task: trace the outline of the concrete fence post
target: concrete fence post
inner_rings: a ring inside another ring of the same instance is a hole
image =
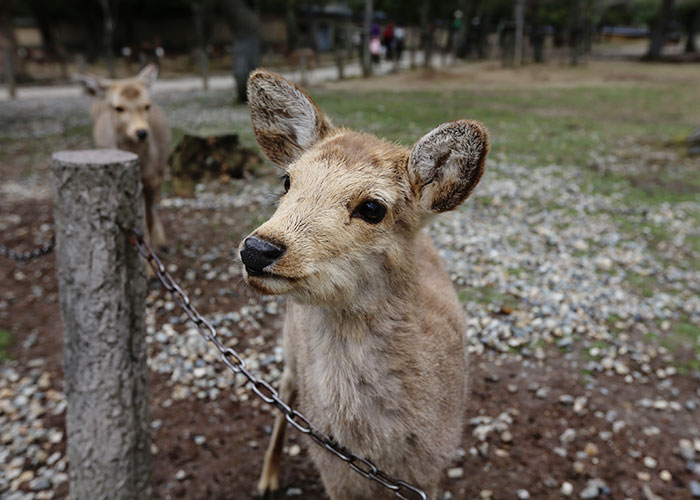
[[[64,370],[67,405],[67,454],[70,466],[70,487],[72,500],[139,500],[149,498],[150,462],[150,421],[147,375],[144,310],[147,281],[137,252],[130,244],[121,227],[143,228],[144,211],[138,159],[134,154],[115,150],[57,152],[52,157],[54,212],[57,242],[56,254],[60,304],[64,341]]]

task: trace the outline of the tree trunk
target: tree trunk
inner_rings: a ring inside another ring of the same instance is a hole
[[[657,60],[661,58],[661,54],[664,46],[667,28],[670,21],[674,3],[674,0],[661,0],[661,3],[657,19],[651,34],[649,48],[644,58],[648,60]]]
[[[430,0],[423,0],[421,4],[420,16],[421,24],[421,30],[422,46],[424,53],[424,59],[423,64],[425,69],[430,69],[432,66],[432,62],[434,39],[434,31],[433,24],[430,20]]]
[[[104,32],[105,54],[108,68],[108,73],[110,78],[115,78],[115,65],[113,45],[114,29],[114,14],[109,2],[109,0],[100,0],[100,7],[102,8]]]
[[[488,31],[491,21],[491,4],[485,1],[481,3],[477,12],[477,16],[480,20],[477,42],[476,44],[477,56],[480,60],[486,58],[487,54]]]
[[[362,73],[364,77],[369,77],[372,73],[372,64],[370,50],[371,29],[374,13],[373,0],[365,0],[365,6],[363,24],[362,49]]]
[[[8,89],[8,95],[13,100],[16,96],[16,82],[18,71],[18,62],[16,41],[14,33],[14,10],[12,0],[0,4],[0,52],[3,62],[3,79]]]
[[[544,61],[544,37],[541,28],[539,12],[539,0],[530,0],[529,6],[530,10],[531,25],[530,42],[532,46],[533,54],[533,59],[535,63],[540,63]]]
[[[197,58],[204,91],[209,89],[208,81],[209,79],[208,60],[206,49],[206,41],[204,31],[204,6],[202,2],[196,0],[191,3],[191,6],[195,30],[195,34],[197,46]]]
[[[249,74],[260,65],[261,54],[260,23],[258,14],[242,0],[225,0],[223,4],[225,15],[230,26],[234,41],[233,54],[233,74],[237,87],[237,97],[239,102],[247,102],[247,96],[246,87]]]
[[[73,500],[122,500],[150,498],[150,424],[145,335],[144,305],[146,297],[146,277],[137,252],[130,244],[122,227],[143,229],[144,209],[138,157],[134,154],[115,150],[56,152],[52,158],[54,214],[57,239],[56,256],[58,271],[59,296],[64,342],[63,351],[66,400],[67,455],[70,463],[70,495]]]
[[[523,52],[524,24],[525,0],[516,0],[514,11],[515,30],[514,37],[514,45],[513,66],[518,67],[522,65],[523,61]]]
[[[583,49],[583,24],[585,4],[585,0],[575,0],[572,4],[573,10],[570,37],[571,53],[570,64],[574,66],[578,65],[580,61],[580,57]]]
[[[695,41],[698,27],[700,24],[700,5],[687,15],[685,22],[685,26],[687,38],[684,48],[684,53],[693,53],[697,52],[697,49]]]
[[[286,22],[287,40],[287,53],[290,54],[298,48],[299,38],[299,29],[296,17],[296,0],[286,0],[286,14],[285,18]]]

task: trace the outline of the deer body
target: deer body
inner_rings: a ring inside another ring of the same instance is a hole
[[[280,388],[280,397],[297,407],[312,423],[355,454],[369,459],[390,476],[415,484],[434,496],[443,470],[459,446],[467,394],[467,362],[464,337],[466,326],[461,307],[435,248],[422,227],[431,214],[456,207],[469,194],[480,178],[488,145],[483,125],[464,121],[445,124],[421,139],[412,151],[365,134],[334,128],[307,95],[278,75],[260,71],[252,74],[248,88],[253,125],[260,145],[270,158],[285,168],[287,189],[274,216],[242,242],[240,252],[248,284],[263,293],[288,295],[283,342],[286,364]],[[393,499],[393,493],[362,477],[321,447],[308,448],[331,500]],[[259,486],[262,494],[279,488],[279,466],[284,436],[285,420],[277,418]]]
[[[151,98],[149,88],[157,73],[157,67],[148,64],[135,78],[115,80],[105,80],[86,75],[75,76],[84,86],[89,94],[95,97],[91,107],[91,115],[93,122],[93,141],[98,148],[112,148],[132,152],[139,157],[144,197],[147,228],[152,244],[162,246],[166,244],[165,232],[158,216],[157,207],[163,180],[167,171],[167,160],[169,152],[171,135],[164,112]]]

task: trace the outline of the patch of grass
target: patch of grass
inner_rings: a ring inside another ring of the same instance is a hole
[[[460,290],[458,294],[460,302],[468,302],[470,301],[479,303],[492,305],[498,307],[506,307],[512,309],[516,309],[519,303],[516,297],[508,294],[504,294],[500,292],[493,286],[483,286],[485,287],[473,288],[465,288]]]
[[[338,124],[366,130],[409,145],[423,134],[444,121],[464,117],[483,121],[490,130],[492,154],[507,158],[513,157],[532,165],[555,164],[588,166],[592,155],[614,150],[620,138],[657,136],[660,129],[666,137],[682,136],[696,124],[694,112],[697,92],[686,85],[675,87],[673,92],[663,88],[612,84],[603,86],[587,86],[552,89],[513,88],[506,92],[501,88],[442,92],[388,91],[354,92],[318,91],[313,94],[322,107],[330,113]]]
[[[0,361],[7,360],[11,358],[7,352],[7,349],[12,345],[13,341],[13,337],[11,333],[6,330],[0,329]]]
[[[655,291],[659,289],[659,283],[651,276],[646,276],[636,273],[631,272],[627,274],[625,281],[630,289],[635,291],[645,297],[651,297],[654,295]]]

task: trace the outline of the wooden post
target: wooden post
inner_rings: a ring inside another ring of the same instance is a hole
[[[147,375],[144,311],[146,280],[138,254],[128,241],[122,227],[143,228],[144,210],[138,158],[134,154],[116,150],[57,152],[52,157],[54,212],[57,241],[56,251],[60,304],[64,342],[64,370],[67,405],[67,454],[70,466],[72,500],[121,500],[149,498],[150,460],[150,421]]]
[[[14,52],[9,48],[5,48],[4,55],[5,77],[8,90],[8,95],[10,99],[16,99],[16,84],[14,68]]]

